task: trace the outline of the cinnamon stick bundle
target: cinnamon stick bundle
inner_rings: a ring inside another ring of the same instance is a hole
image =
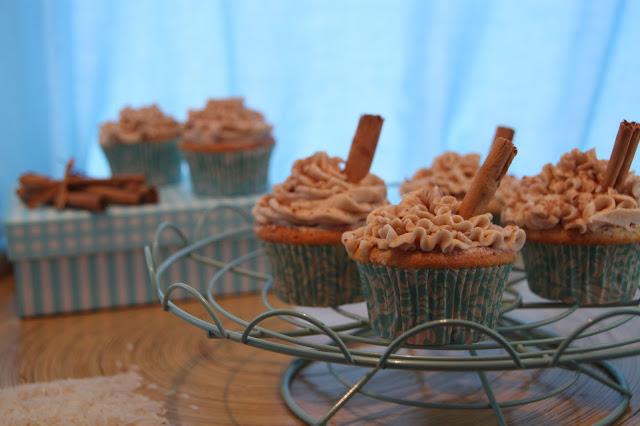
[[[374,156],[384,120],[381,116],[364,114],[360,118],[359,123],[351,145],[349,154],[344,171],[349,182],[356,183],[363,179],[369,172]]]
[[[607,167],[603,182],[602,183],[605,188],[611,187],[620,190],[624,184],[635,155],[640,139],[640,124],[623,120],[620,125]]]
[[[19,188],[15,191],[22,201],[30,208],[34,208],[44,205],[52,205],[59,209],[70,207],[97,212],[103,212],[109,204],[134,205],[158,202],[158,192],[154,187],[146,185],[145,176],[140,174],[120,175],[105,179],[95,179],[74,175],[73,170],[73,159],[66,164],[64,178],[58,181],[45,176],[32,173],[26,173],[19,177]]]
[[[460,205],[458,213],[466,219],[485,212],[489,203],[493,197],[500,184],[501,179],[506,175],[509,167],[514,158],[517,153],[517,149],[510,140],[498,135],[493,143],[489,154],[480,168],[475,175],[465,196]]]

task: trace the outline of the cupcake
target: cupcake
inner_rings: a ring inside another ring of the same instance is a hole
[[[113,175],[136,173],[144,174],[148,182],[153,185],[164,185],[178,183],[180,179],[180,156],[177,144],[181,131],[181,126],[176,120],[165,114],[155,104],[147,107],[137,108],[125,107],[120,111],[119,122],[105,122],[100,129],[100,144],[107,158]]]
[[[530,289],[536,294],[546,299],[586,305],[627,302],[632,300],[640,279],[640,178],[632,173],[623,172],[615,186],[605,185],[609,161],[597,159],[594,149],[585,152],[575,149],[561,157],[557,164],[546,164],[539,175],[524,178],[508,194],[507,205],[502,214],[503,222],[516,224],[526,230],[527,242],[522,252]]]
[[[418,169],[412,178],[405,181],[400,187],[400,193],[403,195],[418,189],[438,187],[443,194],[453,196],[460,201],[463,199],[473,178],[480,167],[480,154],[472,153],[463,155],[453,152],[445,152],[434,159],[430,167]],[[512,187],[518,180],[513,176],[505,176],[494,197],[490,202],[487,208],[492,215],[494,220],[498,220],[504,204],[505,189]]]
[[[525,232],[513,225],[502,227],[491,222],[492,215],[486,212],[489,203],[517,152],[511,141],[502,137],[497,137],[486,160],[474,176],[462,201],[451,195],[446,195],[437,187],[420,189],[406,194],[398,205],[383,206],[375,210],[367,217],[365,226],[343,233],[342,241],[349,255],[357,264],[366,301],[370,323],[373,331],[384,338],[393,339],[421,324],[446,319],[468,320],[489,328],[494,327],[499,315],[503,290],[512,265],[525,240]],[[480,332],[467,327],[442,325],[438,327],[411,333],[406,342],[417,345],[471,344],[480,338]]]
[[[356,265],[350,260],[341,244],[341,233],[362,226],[368,214],[376,208],[387,204],[386,187],[381,178],[369,173],[356,183],[350,182],[342,166],[344,161],[338,157],[332,157],[322,151],[295,162],[290,175],[283,183],[274,186],[271,193],[260,198],[252,211],[256,220],[255,230],[271,263],[275,294],[284,302],[308,306],[334,306],[363,300]]]
[[[256,111],[246,108],[242,98],[228,98],[230,99],[209,100],[203,110],[190,110],[180,147],[189,165],[191,177],[192,188],[195,194],[205,196],[225,196],[254,194],[266,192],[268,185],[268,166],[274,143],[272,135],[272,126],[267,123],[262,114]]]
[[[438,187],[443,194],[455,196],[460,202],[465,196],[473,179],[480,167],[480,154],[472,153],[463,155],[453,152],[445,152],[433,160],[431,167],[419,169],[411,179],[405,181],[400,188],[400,193],[405,194],[420,189]],[[503,194],[505,188],[512,186],[517,179],[512,176],[504,176],[498,189],[486,208],[493,216],[493,220],[497,223],[504,204]],[[494,137],[494,142],[499,138],[503,138],[511,142],[516,132],[511,128],[498,125]]]
[[[445,195],[437,186],[406,193],[399,204],[380,207],[372,212],[367,218],[365,226],[343,234],[342,241],[350,258],[356,261],[360,275],[372,330],[383,338],[392,339],[420,324],[441,319],[459,319],[471,321],[492,328],[498,319],[503,290],[513,262],[525,239],[524,231],[513,225],[502,227],[492,223],[490,213],[477,214],[465,219],[459,213],[461,202],[453,195]],[[417,345],[461,344],[475,342],[481,336],[477,331],[462,327],[446,326],[421,332],[411,336],[406,342]]]

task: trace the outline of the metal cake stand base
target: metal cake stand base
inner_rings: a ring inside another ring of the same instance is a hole
[[[560,394],[569,389],[581,376],[596,381],[619,395],[619,402],[595,425],[611,425],[629,408],[631,392],[623,376],[607,361],[640,354],[640,338],[616,339],[612,331],[640,317],[639,299],[624,305],[606,306],[588,306],[596,312],[585,321],[576,322],[575,314],[584,308],[559,302],[527,300],[524,271],[515,267],[506,288],[499,321],[495,330],[469,321],[451,319],[429,322],[417,326],[391,341],[372,335],[367,317],[356,314],[342,307],[330,308],[342,320],[336,325],[329,325],[314,316],[294,308],[275,308],[270,301],[271,276],[247,268],[242,265],[263,255],[260,250],[243,254],[230,261],[222,261],[203,254],[204,249],[230,238],[252,238],[251,218],[247,212],[236,208],[219,206],[246,224],[237,229],[203,237],[207,216],[196,226],[193,239],[188,238],[184,232],[172,224],[163,224],[158,228],[153,245],[144,249],[150,280],[156,288],[164,309],[205,332],[209,338],[224,339],[265,350],[288,355],[294,358],[282,376],[280,391],[285,402],[293,414],[308,424],[325,424],[337,414],[353,396],[358,394],[380,401],[414,407],[459,410],[493,410],[499,425],[506,425],[503,409],[534,403]],[[395,372],[462,372],[479,377],[486,398],[484,402],[445,402],[403,398],[372,391],[365,386],[382,370]],[[293,397],[292,386],[306,368],[319,363],[326,364],[328,374],[347,389],[322,418],[315,418],[302,408]],[[508,373],[527,370],[545,370],[558,368],[571,373],[569,379],[546,391],[516,400],[500,400],[487,376],[488,371]],[[266,310],[250,320],[243,319],[225,309],[216,298],[224,274],[239,274],[262,282],[262,300]],[[485,338],[474,344],[424,347],[417,347],[404,343],[414,334],[444,326],[464,327],[480,332]],[[168,283],[167,272],[171,265],[183,261],[193,261],[215,268],[211,280],[196,287],[182,283]],[[191,296],[201,303],[207,313],[207,319],[190,313],[176,305],[178,292]],[[164,234],[170,234],[181,242],[182,248],[162,259],[160,255]],[[365,368],[365,373],[353,382],[335,369],[338,364],[354,370]],[[284,327],[278,329],[263,325],[264,320],[275,317],[284,321]],[[528,319],[516,318],[515,313],[524,313]],[[407,354],[408,350],[426,353],[417,355]],[[224,324],[236,324],[233,330]]]

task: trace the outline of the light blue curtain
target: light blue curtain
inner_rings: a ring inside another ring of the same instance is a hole
[[[531,0],[403,1],[340,0],[118,1],[108,0],[44,1],[0,0],[0,120],[3,132],[0,190],[6,195],[13,191],[18,173],[27,170],[59,175],[67,158],[73,155],[81,168],[95,175],[109,173],[96,139],[99,122],[115,117],[121,106],[157,102],[168,112],[183,120],[189,107],[200,107],[208,97],[243,95],[251,106],[263,111],[274,125],[278,143],[271,167],[272,182],[284,179],[293,160],[321,149],[345,157],[359,114],[366,112],[382,114],[386,120],[373,170],[389,181],[401,181],[445,149],[486,152],[497,123],[516,127],[519,152],[511,170],[519,175],[533,173],[572,147],[596,147],[601,156],[608,156],[620,119],[640,120],[640,1]],[[2,197],[1,211],[6,208],[6,197]]]

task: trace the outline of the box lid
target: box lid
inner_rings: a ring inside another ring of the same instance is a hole
[[[227,209],[210,212],[220,205],[230,205],[249,212],[260,195],[236,197],[199,198],[193,195],[185,186],[169,186],[160,190],[160,202],[155,205],[131,206],[110,206],[105,213],[96,214],[77,210],[66,210],[60,211],[50,207],[45,207],[31,210],[25,207],[16,196],[12,199],[5,224],[9,257],[13,260],[66,256],[123,250],[141,247],[152,242],[157,228],[162,222],[171,222],[183,229],[193,230],[202,216],[207,214],[207,232],[214,232],[243,225],[244,219],[237,213]]]

